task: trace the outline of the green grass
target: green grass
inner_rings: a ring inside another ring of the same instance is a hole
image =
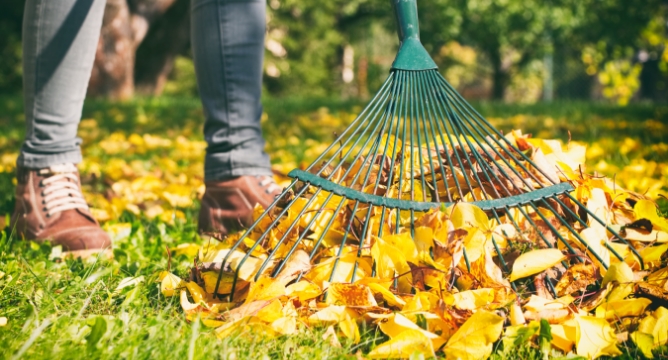
[[[187,358],[204,359],[227,358],[342,358],[354,351],[353,344],[346,344],[341,348],[332,348],[322,338],[323,329],[313,329],[294,337],[287,338],[265,339],[259,334],[243,334],[222,340],[217,339],[211,330],[200,326],[199,322],[188,323],[181,312],[178,297],[164,298],[160,293],[155,274],[168,267],[164,247],[198,239],[191,222],[182,227],[171,227],[163,224],[134,220],[132,235],[117,242],[113,261],[54,261],[50,260],[51,248],[46,245],[13,241],[7,236],[0,238],[0,268],[3,273],[0,282],[0,316],[8,317],[8,324],[0,329],[1,358],[96,358],[107,359],[130,358]],[[191,260],[182,255],[172,258],[172,268],[177,273],[185,276]],[[122,278],[144,276],[145,281],[136,286],[114,291]]]
[[[133,358],[196,358],[200,359],[235,358],[355,358],[358,352],[367,352],[377,343],[384,341],[384,335],[372,329],[365,330],[360,346],[345,342],[341,348],[332,347],[322,337],[324,329],[315,328],[297,336],[265,339],[259,334],[245,334],[221,340],[198,322],[187,322],[176,297],[163,298],[155,281],[157,272],[169,267],[165,248],[200,241],[196,231],[197,205],[185,211],[187,219],[184,223],[173,225],[125,214],[119,221],[132,223],[131,234],[115,240],[114,261],[55,261],[50,246],[20,241],[7,229],[0,236],[0,316],[8,319],[7,325],[0,328],[0,358]],[[596,141],[603,137],[616,141],[631,137],[648,144],[665,143],[667,134],[648,130],[648,119],[668,124],[668,106],[637,105],[621,108],[605,105],[578,103],[524,106],[485,103],[476,105],[503,129],[521,128],[542,136],[567,140],[569,131],[572,138],[587,142]],[[172,137],[181,134],[201,140],[202,112],[197,99],[159,98],[120,103],[87,101],[83,118],[96,118],[101,133],[96,138],[118,131],[129,133],[149,133]],[[339,101],[328,99],[267,99],[265,108],[270,118],[264,125],[269,142],[285,134],[284,129],[290,128],[290,135],[316,138],[326,142],[332,130],[315,126],[320,117],[309,115],[326,106],[332,114],[356,112],[363,104],[358,101]],[[0,139],[0,150],[5,154],[17,151],[25,131],[20,98],[0,98],[0,124],[4,125]],[[13,206],[13,173],[0,173],[0,216],[9,213]],[[496,348],[494,359],[542,359],[540,352],[526,344],[514,349]],[[193,259],[182,255],[171,258],[171,269],[184,278]],[[144,276],[139,285],[116,291],[116,287],[123,278]],[[647,160],[666,161],[664,154],[642,154]],[[610,154],[611,161],[621,164],[632,160]],[[628,347],[624,358],[637,358],[640,354]],[[300,128],[294,129],[297,115],[304,117]],[[310,120],[314,126],[305,126]],[[526,116],[511,117],[518,113]]]

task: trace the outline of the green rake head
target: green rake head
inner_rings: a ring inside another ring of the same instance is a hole
[[[505,225],[502,236],[511,244],[531,236],[539,239],[545,247],[559,247],[571,253],[569,260],[561,263],[567,268],[570,263],[594,261],[607,268],[613,256],[623,260],[615,243],[629,244],[610,223],[606,210],[585,205],[570,193],[575,189],[556,166],[549,164],[539,150],[522,148],[511,135],[504,136],[467,103],[439,73],[436,65],[420,42],[415,0],[392,0],[398,25],[401,45],[389,76],[373,99],[344,132],[305,170],[293,170],[288,174],[294,180],[244,234],[230,237],[229,252],[208,264],[218,272],[214,293],[232,300],[252,281],[262,276],[280,276],[299,269],[290,279],[309,278],[332,282],[354,282],[362,273],[372,276],[376,275],[376,263],[369,263],[369,247],[373,239],[393,234],[408,234],[415,236],[416,218],[431,210],[453,206],[460,202],[471,203],[484,210],[492,223]],[[582,235],[586,228],[598,229],[606,238],[603,246]],[[509,247],[497,244],[498,237],[491,237],[500,264],[505,272],[510,272],[502,254]],[[309,275],[309,271],[323,265],[327,270],[326,274]],[[635,248],[628,246],[643,268],[642,261]],[[468,259],[465,247],[464,258]]]

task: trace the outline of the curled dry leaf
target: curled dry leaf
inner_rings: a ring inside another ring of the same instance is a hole
[[[558,296],[568,295],[578,291],[583,293],[589,285],[595,284],[598,279],[598,268],[592,264],[581,264],[576,264],[569,268],[558,282],[555,287]]]
[[[513,265],[513,270],[509,278],[510,281],[536,274],[541,272],[553,266],[567,258],[559,249],[540,249],[538,250],[533,250],[520,255],[515,261]]]

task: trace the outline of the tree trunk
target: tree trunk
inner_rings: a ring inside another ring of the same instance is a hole
[[[152,23],[162,16],[173,4],[176,0],[107,0],[100,38],[96,52],[96,56],[87,94],[94,96],[101,96],[113,99],[128,99],[134,95],[134,73],[136,53],[137,49],[148,33]]]
[[[503,100],[505,96],[505,90],[508,83],[509,77],[508,71],[504,68],[501,54],[499,48],[495,48],[490,51],[490,60],[492,64],[493,73],[492,76],[492,100]]]
[[[640,75],[640,98],[655,101],[661,100],[660,82],[665,82],[665,77],[663,78],[659,65],[660,61],[659,59],[650,59],[642,64],[643,66]]]
[[[190,43],[190,0],[176,0],[173,6],[159,19],[153,25],[137,51],[137,58],[135,66],[135,87],[137,92],[147,95],[160,95],[173,68],[175,58],[179,55],[187,53]]]
[[[131,15],[126,0],[107,0],[100,38],[97,48],[95,61],[88,88],[88,94],[92,96],[102,96],[114,99],[126,99],[131,97],[134,91],[133,76],[135,49],[130,19]]]

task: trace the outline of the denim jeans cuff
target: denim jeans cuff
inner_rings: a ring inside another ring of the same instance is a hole
[[[79,150],[62,153],[50,154],[38,154],[21,152],[17,160],[17,166],[32,169],[40,169],[56,165],[67,163],[79,164],[82,160],[82,156]]]
[[[254,176],[267,175],[273,175],[273,171],[269,168],[263,167],[244,167],[246,168],[224,169],[205,169],[205,182],[216,181],[222,181],[234,177],[250,175]]]

